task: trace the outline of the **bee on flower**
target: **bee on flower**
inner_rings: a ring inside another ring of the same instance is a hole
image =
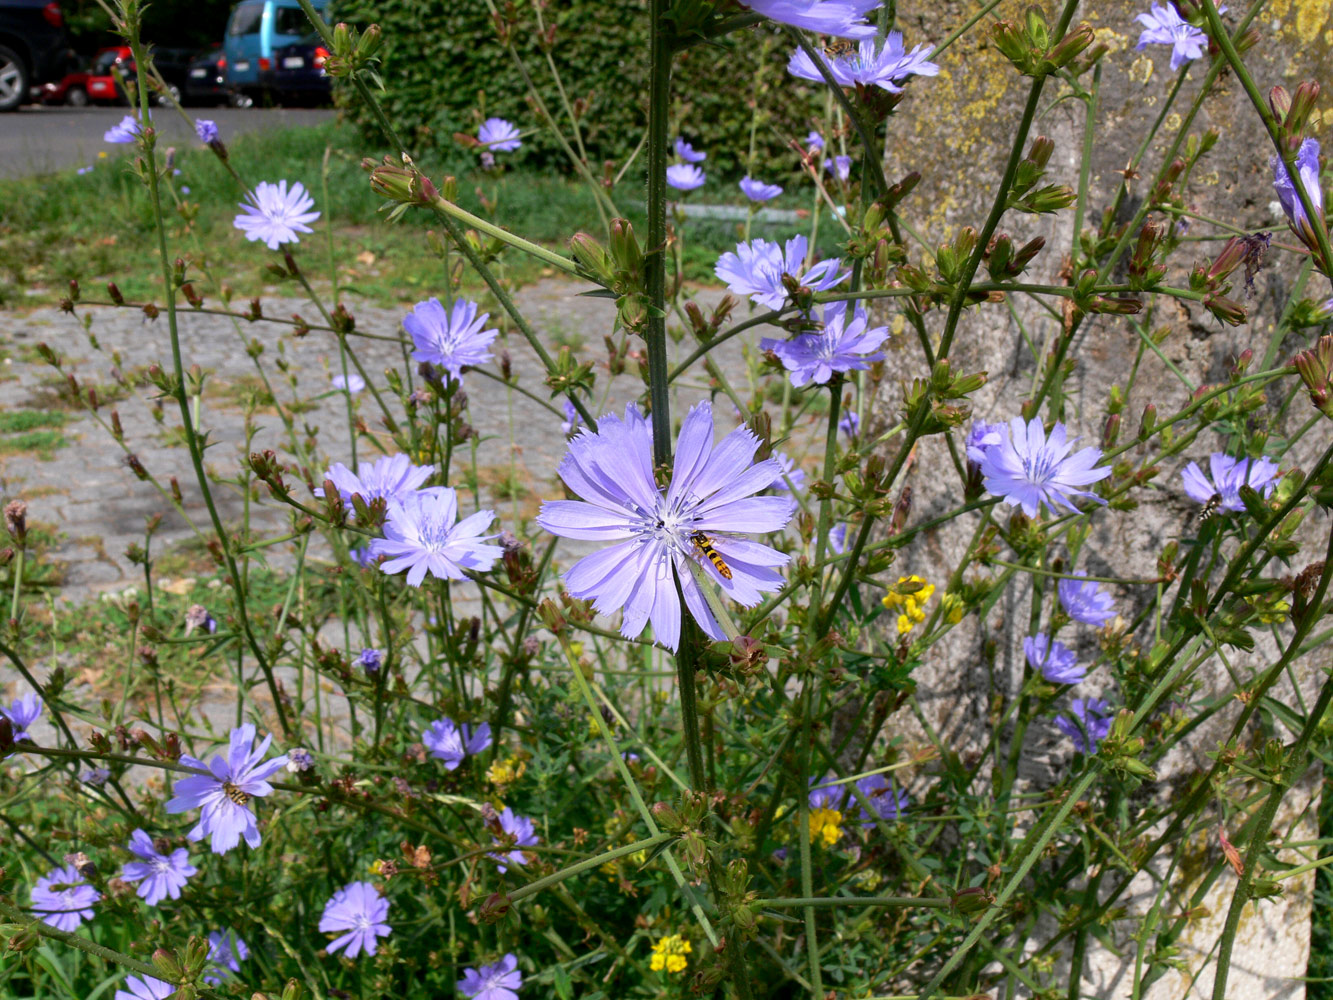
[[[686,956],[692,953],[691,943],[679,935],[665,935],[652,945],[653,954],[650,963],[650,969],[656,972],[665,971],[670,974],[679,974],[685,972],[688,966],[688,960]]]
[[[883,606],[891,611],[898,610],[897,629],[900,634],[905,635],[927,618],[923,607],[933,594],[936,588],[917,575],[899,577],[897,582],[886,594],[882,601]]]

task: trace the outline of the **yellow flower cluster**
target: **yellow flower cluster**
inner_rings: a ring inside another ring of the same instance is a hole
[[[926,615],[923,607],[933,594],[936,588],[917,575],[912,575],[899,578],[897,584],[890,589],[882,600],[883,606],[891,611],[898,610],[897,630],[901,634],[909,633],[917,624],[925,621]]]
[[[666,935],[651,946],[653,954],[650,963],[650,970],[659,972],[664,969],[671,974],[683,973],[687,969],[688,961],[685,956],[693,952],[691,943],[678,935]]]
[[[511,757],[502,761],[498,760],[494,762],[486,772],[487,781],[501,790],[519,780],[526,771],[526,763],[518,758]]]
[[[812,843],[822,839],[825,848],[830,848],[836,844],[842,834],[841,825],[843,817],[841,811],[825,808],[817,808],[810,811],[809,815],[810,839]]]

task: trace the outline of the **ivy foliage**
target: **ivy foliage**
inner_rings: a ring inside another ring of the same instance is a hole
[[[543,9],[543,24],[555,34],[547,53],[532,6],[519,4],[511,38],[524,67],[498,49],[495,24],[483,0],[337,0],[332,17],[362,27],[377,22],[385,33],[380,70],[387,92],[379,96],[389,114],[418,152],[435,154],[461,170],[475,157],[452,137],[458,132],[473,133],[485,117],[498,116],[514,121],[525,133],[523,149],[505,156],[505,163],[517,167],[572,171],[569,159],[551,129],[540,128],[539,112],[527,100],[526,70],[566,138],[573,135],[548,54],[570,102],[587,101],[579,123],[591,171],[601,177],[606,160],[622,166],[643,137],[646,120],[648,4],[643,0],[555,0]],[[705,167],[716,180],[740,178],[746,171],[755,96],[761,113],[755,137],[755,174],[773,180],[794,179],[800,167],[787,142],[823,125],[825,94],[785,76],[792,43],[780,30],[751,29],[684,53],[677,61],[675,94],[690,96],[673,107],[678,132],[710,152]],[[347,110],[369,137],[376,125],[353,101]]]

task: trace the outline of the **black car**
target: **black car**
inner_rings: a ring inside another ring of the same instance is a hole
[[[225,81],[225,70],[226,62],[222,47],[220,44],[195,58],[189,65],[184,87],[184,103],[205,105],[229,103],[232,99],[231,92]]]
[[[0,111],[13,111],[28,99],[32,88],[64,77],[69,67],[69,48],[64,28],[63,14],[58,3],[42,0],[0,0]]]
[[[318,33],[312,33],[299,41],[273,50],[273,66],[265,81],[271,93],[280,104],[320,104],[329,102],[331,95],[331,82],[324,68],[329,53]]]

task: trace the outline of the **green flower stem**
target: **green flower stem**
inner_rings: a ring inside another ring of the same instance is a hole
[[[557,637],[568,661],[573,669],[573,676],[601,736],[610,750],[611,762],[621,779],[636,810],[653,838],[662,833],[642,797],[641,793],[622,756],[614,736],[599,710],[582,666],[572,651],[568,637],[562,631]],[[697,921],[712,945],[717,948],[720,941],[705,913],[701,904],[672,853],[667,849],[662,854],[679,890],[688,901]]]
[[[16,924],[41,936],[59,942],[133,972],[162,980],[164,973],[155,966],[71,932],[61,931],[29,916],[0,895],[0,913],[9,922]],[[223,1000],[221,994],[202,986],[196,986],[195,990],[199,996],[216,1000]]]
[[[126,0],[124,7],[124,27],[127,40],[135,56],[140,104],[140,120],[146,125],[140,142],[153,213],[164,296],[166,301],[176,398],[181,415],[183,431],[198,486],[212,522],[216,540],[223,556],[236,604],[236,612],[248,645],[266,680],[276,716],[285,739],[292,740],[293,732],[272,667],[254,632],[248,610],[244,582],[231,547],[231,541],[216,507],[203,461],[202,448],[195,428],[187,393],[176,306],[177,290],[173,282],[160,189],[160,180],[155,152],[155,135],[147,124],[150,120],[146,76],[149,59],[140,36],[140,13],[137,0]]]
[[[438,213],[446,214],[459,222],[476,229],[485,234],[499,240],[571,275],[589,280],[574,261],[517,235],[471,213],[438,194],[429,204]]]
[[[1311,741],[1333,699],[1333,677],[1323,683],[1318,699],[1307,717],[1296,742],[1286,756],[1284,766],[1253,823],[1244,862],[1244,870],[1234,891],[1219,944],[1212,1000],[1227,1000],[1226,987],[1236,934],[1245,905],[1251,897],[1254,876],[1261,855],[1267,848],[1268,835],[1285,792],[1305,766]],[[1305,615],[1297,626],[1284,654],[1252,694],[1252,704],[1258,704],[1300,649],[1302,642],[1318,621],[1333,573],[1333,532],[1330,532],[1323,571]],[[1205,0],[1214,20],[1217,15],[1209,0]]]
[[[772,909],[795,908],[851,908],[864,907],[949,909],[952,905],[951,899],[940,897],[884,896],[858,897],[853,896],[839,897],[781,897],[757,900],[756,905]]]
[[[979,235],[976,246],[965,263],[951,299],[938,352],[939,358],[947,357],[974,277],[989,244],[1007,207],[1015,174],[1022,157],[1028,134],[1035,118],[1046,78],[1044,74],[1033,78],[1027,101],[1001,178],[996,188],[995,201]],[[1066,0],[1059,22],[1051,35],[1053,45],[1063,39],[1080,0]]]
[[[1214,0],[1200,0],[1209,23],[1210,35],[1221,50],[1221,54],[1240,82],[1261,120],[1279,157],[1293,177],[1297,175],[1290,170],[1296,159],[1296,151],[1284,149],[1278,124],[1248,70],[1238,54],[1231,36],[1223,25]],[[1317,211],[1303,182],[1297,181],[1292,185],[1314,232],[1326,274],[1333,278],[1333,252],[1321,212]],[[1224,982],[1226,976],[1219,974],[1219,981]]]
[[[674,833],[659,833],[644,840],[621,846],[563,869],[525,885],[507,895],[510,902],[515,903],[559,884],[569,878],[641,851],[652,851],[678,838]]]

